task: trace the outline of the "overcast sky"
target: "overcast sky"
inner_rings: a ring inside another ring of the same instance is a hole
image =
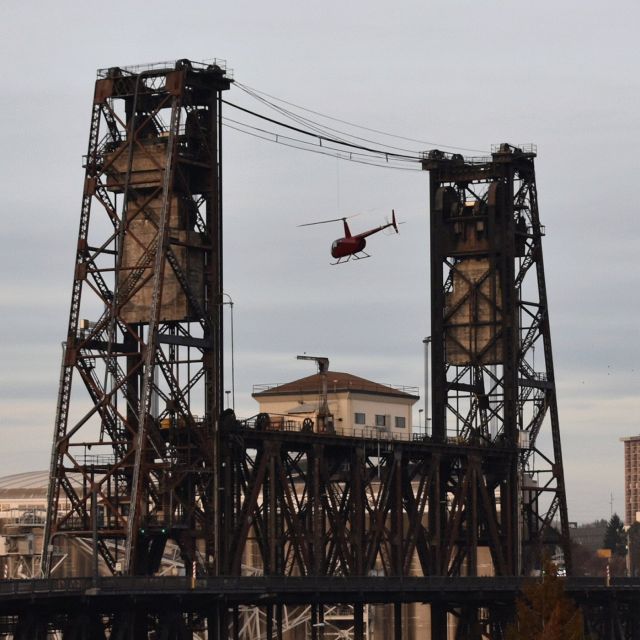
[[[637,34],[640,6],[635,2],[409,1],[237,2],[59,2],[3,0],[0,14],[2,70],[0,179],[3,193],[0,262],[0,468],[4,474],[48,466],[60,361],[60,343],[66,331],[83,177],[81,157],[86,151],[95,69],[187,57],[196,60],[224,58],[239,82],[310,109],[376,129],[439,144],[489,150],[492,142],[537,143],[537,178],[541,218],[547,229],[544,247],[570,518],[581,522],[610,515],[610,494],[615,511],[623,513],[623,448],[618,438],[639,433],[640,342],[637,262],[640,74]],[[314,372],[311,363],[296,362],[295,355],[303,352],[330,357],[332,368],[390,384],[423,385],[422,338],[428,334],[428,175],[373,168],[295,150],[226,130],[224,143],[225,287],[235,302],[236,403],[239,415],[252,415],[258,407],[250,397],[252,384],[288,381]],[[372,259],[331,268],[328,247],[340,231],[339,226],[297,228],[300,223],[364,212],[352,222],[355,231],[380,224],[393,207],[405,223],[398,236],[375,236],[369,243]],[[225,97],[256,108],[236,87]]]

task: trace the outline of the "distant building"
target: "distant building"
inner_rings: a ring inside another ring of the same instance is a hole
[[[594,522],[580,525],[570,528],[569,531],[571,540],[579,544],[592,553],[594,553],[604,545],[604,540],[608,524],[607,520],[602,519]]]
[[[50,476],[49,471],[36,471],[0,477],[0,579],[21,579],[39,577],[41,556],[43,543],[43,533],[47,508],[47,493]],[[60,558],[70,556],[73,575],[92,575],[91,548],[61,536],[55,540],[53,552],[54,568]],[[67,509],[69,505],[63,500],[62,508]],[[55,577],[61,577],[58,572]]]
[[[49,483],[49,472],[39,471],[0,477],[0,579],[38,578],[40,570],[40,556],[42,549],[42,537],[46,513],[47,488]]]
[[[385,437],[391,439],[410,439],[412,430],[412,407],[419,398],[417,387],[399,387],[380,384],[351,374],[328,370],[326,374],[328,408],[333,417],[333,422],[336,433],[344,435],[356,435],[366,437]],[[259,404],[260,412],[269,414],[273,421],[281,421],[284,427],[295,428],[305,419],[315,421],[321,404],[322,374],[316,374],[283,384],[255,385],[252,396]]]
[[[625,525],[629,526],[635,522],[640,520],[640,435],[623,438],[620,439],[624,444],[624,476],[625,498]]]

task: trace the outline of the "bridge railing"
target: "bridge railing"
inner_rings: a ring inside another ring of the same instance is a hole
[[[141,592],[153,592],[174,593],[195,590],[214,591],[220,594],[241,592],[247,595],[264,593],[265,590],[295,593],[332,592],[336,594],[357,591],[369,592],[369,600],[375,601],[375,592],[388,592],[390,582],[397,591],[416,592],[458,591],[465,592],[476,590],[497,591],[519,591],[525,583],[540,579],[513,576],[483,577],[450,577],[438,576],[416,577],[372,577],[308,576],[304,577],[264,576],[219,577],[149,576],[92,577],[13,580],[0,580],[0,597],[34,594],[62,594],[94,592],[123,594]],[[563,578],[566,590],[574,592],[612,589],[621,590],[640,590],[640,578],[612,578],[608,587],[603,577],[580,577],[576,578]]]

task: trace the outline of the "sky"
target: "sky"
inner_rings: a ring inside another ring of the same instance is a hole
[[[81,157],[86,151],[95,69],[177,59],[225,59],[237,82],[310,109],[368,127],[428,142],[422,148],[448,145],[488,151],[494,142],[535,143],[538,147],[536,170],[541,219],[547,230],[544,253],[570,519],[581,523],[624,511],[622,437],[640,433],[640,339],[637,259],[639,204],[636,185],[640,136],[637,31],[640,7],[636,2],[510,2],[494,0],[350,1],[194,2],[57,2],[4,0],[0,9],[0,52],[4,61],[0,99],[0,185],[3,194],[0,263],[0,464],[3,475],[48,467],[60,364],[60,344],[66,332],[83,180]],[[428,174],[365,166],[284,147],[227,129],[224,133],[225,288],[234,301],[236,410],[243,417],[257,412],[251,394],[253,384],[284,382],[313,373],[311,364],[295,360],[300,353],[328,356],[333,368],[387,384],[423,385],[423,338],[429,334]],[[367,246],[373,258],[339,267],[330,267],[329,245],[340,233],[339,225],[299,228],[302,223],[360,213],[352,222],[354,231],[380,225],[393,207],[404,224],[397,236],[375,235]],[[258,105],[235,87],[224,97],[255,109]]]

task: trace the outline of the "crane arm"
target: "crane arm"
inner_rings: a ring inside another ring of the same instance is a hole
[[[297,358],[299,360],[309,360],[317,362],[319,373],[323,374],[327,372],[329,368],[329,359],[325,357],[321,357],[302,355],[298,355]]]

